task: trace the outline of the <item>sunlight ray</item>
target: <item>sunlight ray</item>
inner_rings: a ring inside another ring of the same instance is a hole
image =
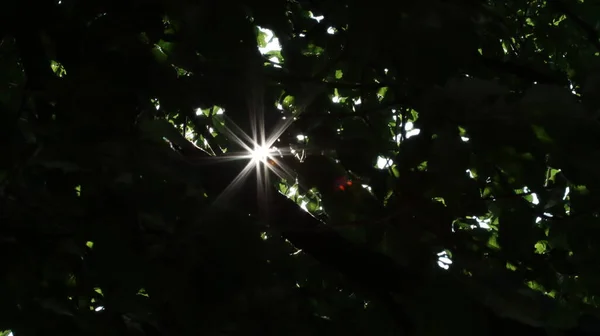
[[[261,78],[259,74],[251,73],[246,77],[252,79],[253,83],[247,83],[249,89],[246,96],[250,126],[250,136],[224,113],[225,124],[222,129],[227,137],[241,147],[244,152],[227,155],[232,159],[249,159],[249,163],[245,167],[228,186],[217,196],[217,200],[221,202],[230,196],[234,190],[242,186],[244,181],[253,173],[251,168],[255,168],[257,188],[257,198],[259,209],[264,215],[268,214],[269,195],[272,188],[270,178],[270,172],[274,173],[277,177],[290,181],[294,180],[294,172],[286,166],[283,161],[275,158],[276,154],[281,157],[292,154],[291,151],[282,151],[272,146],[290,126],[295,119],[296,113],[291,118],[284,118],[279,122],[267,133],[265,122],[264,97],[264,87],[256,84],[256,78]],[[247,67],[252,72],[253,67]]]
[[[214,202],[216,204],[220,204],[226,202],[229,198],[230,195],[243,185],[243,181],[248,177],[251,172],[253,168],[253,164],[249,163],[245,167],[227,187],[217,196]]]
[[[271,188],[270,187],[269,171],[273,172],[278,177],[286,180],[291,181],[294,175],[291,169],[287,168],[283,162],[274,157],[276,152],[279,156],[289,155],[288,151],[278,150],[271,146],[291,124],[291,122],[285,122],[278,125],[274,130],[274,134],[271,135],[268,142],[263,140],[265,138],[264,129],[264,123],[261,118],[254,118],[258,116],[249,113],[252,121],[251,127],[254,128],[252,138],[247,134],[237,125],[230,119],[226,117],[226,124],[222,129],[227,137],[244,149],[240,152],[228,153],[214,158],[215,160],[206,161],[208,164],[212,163],[243,159],[250,159],[249,163],[245,167],[236,177],[215,199],[216,204],[225,202],[236,190],[242,186],[244,181],[252,174],[252,169],[256,168],[257,200],[259,204],[259,209],[264,215],[268,214],[268,201]]]
[[[288,181],[290,181],[294,179],[293,177],[294,175],[293,171],[288,167],[280,160],[274,157],[271,158],[275,164],[274,165],[272,164],[268,165],[268,169],[272,171],[274,173],[279,177]]]
[[[270,195],[270,182],[268,170],[268,164],[262,163],[263,164],[258,163],[256,166],[257,180],[256,178],[257,186],[257,197],[259,209],[261,216],[268,222],[269,207]]]
[[[233,139],[230,139],[234,141],[238,144],[243,147],[247,151],[251,153],[253,149],[246,143],[252,144],[251,145],[255,143],[254,139],[249,136],[236,124],[229,118],[225,117],[227,122],[225,126],[224,124],[223,130],[228,134],[225,134]],[[240,137],[247,141],[245,143]]]
[[[272,131],[272,133],[268,139],[267,140],[267,144],[271,147],[273,143],[279,139],[282,134],[289,128],[294,121],[295,117],[298,114],[294,114],[292,117],[284,119],[277,124]]]

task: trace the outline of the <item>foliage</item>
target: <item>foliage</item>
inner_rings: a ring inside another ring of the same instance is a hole
[[[69,0],[36,2],[25,0],[5,5],[2,16],[0,120],[0,220],[1,276],[0,329],[18,335],[254,335],[429,335],[582,332],[600,333],[599,245],[595,237],[600,231],[600,122],[600,39],[596,30],[599,8],[596,1],[436,0],[396,2],[340,1],[145,1]],[[258,124],[277,137],[277,153],[242,180],[235,180],[250,160],[236,155],[247,151],[237,138]],[[282,49],[258,52],[277,39]]]

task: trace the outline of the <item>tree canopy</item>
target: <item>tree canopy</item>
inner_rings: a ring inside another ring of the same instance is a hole
[[[190,1],[186,0],[64,0],[44,1],[22,0],[5,4],[0,22],[0,138],[0,273],[0,329],[7,335],[347,335],[569,335],[600,334],[600,163],[600,2],[591,0],[421,0],[417,1],[311,0]]]

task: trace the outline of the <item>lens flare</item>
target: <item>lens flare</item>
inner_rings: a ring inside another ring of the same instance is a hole
[[[263,121],[251,114],[255,124],[252,128],[252,136],[249,135],[234,123],[234,122],[224,114],[225,123],[221,131],[233,142],[241,147],[242,151],[237,153],[230,153],[227,159],[240,160],[250,160],[245,167],[234,179],[215,199],[215,203],[227,203],[229,198],[235,190],[243,185],[245,180],[251,175],[254,169],[257,186],[257,199],[261,208],[266,212],[269,202],[269,196],[270,190],[274,188],[271,183],[269,175],[273,174],[279,178],[289,181],[295,180],[294,173],[279,159],[284,156],[293,154],[288,150],[275,147],[274,145],[278,138],[290,126],[291,122],[286,120],[273,128],[268,137],[265,134]]]
[[[268,160],[271,159],[271,154],[274,150],[273,149],[266,146],[259,145],[255,145],[253,150],[250,151],[250,155],[252,159],[253,163],[259,163],[257,162],[267,163]]]
[[[296,174],[284,163],[288,158],[284,159],[285,156],[296,156],[289,145],[277,144],[280,138],[303,111],[307,104],[302,104],[289,111],[285,111],[278,107],[277,111],[265,108],[266,104],[264,100],[266,96],[263,69],[263,62],[262,58],[257,58],[255,64],[245,65],[247,73],[243,75],[241,85],[247,89],[245,106],[248,110],[249,121],[243,129],[230,119],[227,111],[219,115],[223,122],[218,131],[231,141],[234,149],[226,155],[228,159],[239,160],[248,160],[248,164],[243,168],[233,180],[220,194],[216,196],[215,203],[226,203],[234,190],[243,186],[249,176],[255,176],[257,185],[257,200],[262,210],[268,210],[269,200],[269,193],[275,190],[275,181],[270,181],[273,177],[290,182],[296,181]],[[282,114],[277,122],[271,122],[278,110]],[[265,110],[272,115],[265,119]],[[264,123],[269,119],[268,126]]]

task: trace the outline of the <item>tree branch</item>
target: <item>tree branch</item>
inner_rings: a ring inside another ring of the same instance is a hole
[[[575,14],[563,1],[559,0],[550,0],[549,3],[559,10],[562,13],[572,20],[582,29],[590,43],[600,52],[600,36],[597,30],[595,29],[588,23]]]

